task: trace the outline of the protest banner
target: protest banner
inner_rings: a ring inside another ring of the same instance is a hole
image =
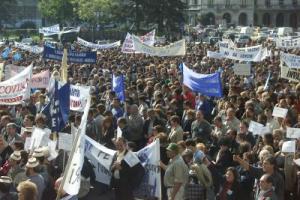
[[[192,91],[196,92],[200,92],[200,93],[208,96],[221,97],[223,96],[221,79],[220,77],[220,73],[208,74],[199,74],[186,67],[185,64],[181,64],[183,65],[183,84],[190,88]]]
[[[90,87],[88,86],[84,86],[70,85],[70,110],[74,111],[83,112],[84,110],[85,104],[86,106],[87,99],[90,95]]]
[[[79,126],[77,134],[75,136],[74,142],[70,154],[65,170],[61,184],[59,188],[59,190],[63,189],[64,191],[70,195],[77,195],[79,191],[80,187],[81,179],[81,172],[84,160],[85,141],[85,137],[84,137],[86,130],[87,119],[90,107],[91,101],[90,97],[89,99],[88,97],[87,103],[85,107],[83,117],[82,115],[80,126]],[[58,195],[56,199],[59,199],[60,195]]]
[[[120,41],[114,42],[115,43],[103,44],[97,44],[86,41],[78,37],[77,39],[77,43],[78,43],[83,46],[94,49],[98,50],[107,49],[115,48],[120,46]]]
[[[164,57],[167,56],[184,56],[186,52],[185,40],[181,40],[166,46],[162,47],[153,47],[142,43],[138,37],[134,35],[132,35],[134,47],[136,51],[142,53],[152,56]]]
[[[44,48],[42,47],[36,46],[32,46],[17,42],[14,42],[14,45],[15,47],[25,51],[27,51],[31,53],[37,54],[41,54],[43,52]]]
[[[295,55],[282,52],[280,54],[280,59],[282,63],[286,64],[287,67],[292,68],[296,68],[296,69],[300,68],[300,56]]]
[[[89,160],[93,166],[96,178],[96,181],[99,182],[109,185],[110,183],[112,174],[110,170],[116,151],[109,149],[95,141],[89,137],[85,135],[85,155]]]
[[[59,133],[58,142],[58,149],[61,149],[67,151],[71,151],[73,143],[73,137],[74,135],[66,133]]]
[[[294,38],[290,36],[286,37],[278,38],[276,40],[276,47],[279,48],[289,49],[300,48],[300,38]]]
[[[135,196],[139,198],[146,199],[155,197],[159,199],[161,199],[161,174],[159,162],[160,162],[160,147],[159,140],[157,139],[149,145],[145,147],[136,153],[141,163],[145,169],[145,175],[139,187],[134,192]]]
[[[60,30],[59,24],[54,25],[49,27],[43,27],[39,29],[39,33],[44,35],[45,36],[49,36],[57,34],[59,34]]]
[[[211,51],[207,51],[207,57],[213,58],[216,59],[222,59],[223,57],[223,53]]]
[[[48,143],[50,139],[49,137],[51,133],[51,130],[46,128],[45,129],[37,128],[39,127],[34,127],[31,137],[30,141],[29,150],[33,151],[35,149],[42,146],[48,146]]]
[[[282,147],[281,152],[286,153],[295,153],[296,151],[296,141],[294,140],[292,141],[285,141],[282,145]]]
[[[273,111],[272,116],[281,118],[285,118],[287,114],[288,110],[288,109],[278,107],[274,107]]]
[[[68,62],[73,63],[92,64],[96,63],[96,58],[97,56],[96,52],[78,52],[70,51],[69,49],[68,53],[68,57],[67,55]],[[46,59],[61,61],[62,61],[63,53],[63,52],[64,51],[60,50],[46,46],[44,46],[43,58]]]
[[[22,66],[18,66],[11,64],[9,64],[5,66],[4,69],[4,76],[5,80],[7,80],[15,76],[24,70],[27,67]]]
[[[251,64],[247,63],[242,64],[240,63],[235,63],[233,67],[234,73],[235,75],[250,76],[251,74]]]
[[[135,49],[133,42],[133,39],[131,34],[129,33],[127,33],[126,37],[123,43],[121,50],[122,53],[138,53]],[[152,46],[154,45],[155,41],[155,30],[152,31],[143,36],[138,37],[141,42],[147,45]]]
[[[263,52],[266,50],[256,47],[255,47],[252,51],[250,47],[249,50],[245,51],[237,50],[239,49],[222,48],[222,51],[220,48],[220,53],[222,53],[224,58],[235,60],[250,62],[259,62],[263,60]],[[260,49],[257,51],[255,50]]]
[[[300,128],[293,128],[287,127],[286,136],[287,138],[298,139],[300,138]]]
[[[1,82],[0,83],[0,105],[15,105],[20,104],[30,96],[30,82],[32,75],[32,65],[30,65],[18,74],[11,78],[5,81]]]
[[[281,65],[281,75],[280,73],[281,78],[282,78],[292,81],[296,82],[300,82],[300,72],[294,69],[287,67],[282,64]]]
[[[258,135],[262,136],[267,133],[270,133],[271,131],[269,127],[254,121],[250,121],[249,128],[248,130],[254,134],[252,135]]]
[[[43,71],[37,74],[35,74],[32,76],[31,83],[31,88],[47,88],[49,84],[50,78],[50,71],[48,70],[44,71]]]

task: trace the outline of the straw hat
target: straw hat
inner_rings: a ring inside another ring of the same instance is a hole
[[[10,155],[10,159],[17,161],[20,161],[21,159],[21,155],[20,151],[15,151]]]
[[[10,177],[6,176],[1,176],[0,179],[0,183],[4,183],[11,184],[12,183],[12,179]]]
[[[29,158],[27,163],[26,166],[28,168],[34,168],[38,166],[39,164],[39,163],[36,158],[32,157],[33,158]]]

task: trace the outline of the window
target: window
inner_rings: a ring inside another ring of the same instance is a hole
[[[194,5],[198,5],[198,0],[194,0]]]
[[[214,0],[208,0],[208,7],[213,7],[214,5]]]
[[[279,0],[279,6],[283,6],[284,4],[284,0]]]
[[[246,7],[247,5],[247,0],[241,0],[241,7]]]
[[[297,0],[293,0],[292,2],[293,6],[297,6],[298,3]]]
[[[226,8],[230,8],[231,4],[230,6],[230,0],[226,0],[225,2],[225,6]]]
[[[271,0],[265,0],[265,5],[266,7],[270,7],[271,6],[270,1]]]

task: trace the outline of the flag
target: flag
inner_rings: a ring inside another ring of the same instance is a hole
[[[151,199],[154,197],[161,199],[161,173],[159,164],[160,160],[160,143],[158,139],[157,139],[149,145],[145,147],[136,153],[137,156],[141,163],[145,169],[145,174],[142,181],[140,185],[134,192],[135,196],[142,199]]]
[[[84,136],[86,131],[87,118],[90,106],[91,101],[90,96],[87,101],[86,107],[85,107],[83,116],[82,116],[80,125],[78,130],[70,154],[63,177],[59,190],[63,189],[67,194],[72,195],[77,195],[79,191],[80,187],[81,179],[81,172],[84,160],[85,138]]]
[[[183,84],[190,88],[193,92],[198,92],[204,95],[214,97],[222,97],[223,95],[222,88],[222,84],[220,74],[219,72],[212,74],[200,74],[193,71],[187,67],[186,67],[184,63],[183,64]]]
[[[13,55],[13,60],[16,61],[20,61],[22,58],[21,54],[18,52]]]
[[[68,77],[67,62],[67,57],[68,53],[66,48],[65,47],[63,54],[62,62],[61,71],[61,81],[66,82],[67,82]]]
[[[2,57],[3,59],[7,59],[8,58],[10,53],[11,53],[11,50],[8,46],[7,49],[6,47],[2,53]]]
[[[123,102],[125,101],[124,83],[124,79],[123,75],[121,75],[117,76],[113,75],[112,84],[112,89],[116,94],[120,101]]]
[[[67,83],[60,88],[58,88],[59,83],[56,80],[54,88],[53,93],[50,97],[50,101],[47,105],[42,111],[42,113],[46,115],[48,119],[51,119],[50,123],[52,132],[58,132],[62,130],[65,126],[68,120],[70,109],[70,84]]]

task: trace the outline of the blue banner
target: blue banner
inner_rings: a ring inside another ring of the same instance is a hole
[[[70,109],[70,84],[67,83],[60,88],[58,90],[58,84],[59,84],[56,80],[53,93],[50,98],[50,102],[47,105],[42,111],[42,113],[46,115],[47,119],[51,119],[50,125],[53,132],[58,132],[62,130],[65,126],[67,123],[69,115]]]
[[[182,63],[183,69],[183,84],[190,88],[192,91],[201,93],[201,94],[212,97],[222,97],[223,95],[221,77],[220,78],[220,73],[208,74],[200,74],[193,71],[187,67],[183,64]]]
[[[125,90],[124,83],[124,79],[123,75],[117,76],[113,75],[112,84],[112,92],[113,90],[116,94],[120,101],[120,102],[124,102],[125,101],[125,97],[124,88]]]
[[[69,50],[68,51],[68,62],[73,63],[92,64],[96,63],[96,60],[97,56],[96,52],[76,52]],[[46,45],[44,45],[44,49],[43,56],[44,59],[49,59],[53,60],[62,61],[63,54],[63,50],[60,50],[52,48]]]

